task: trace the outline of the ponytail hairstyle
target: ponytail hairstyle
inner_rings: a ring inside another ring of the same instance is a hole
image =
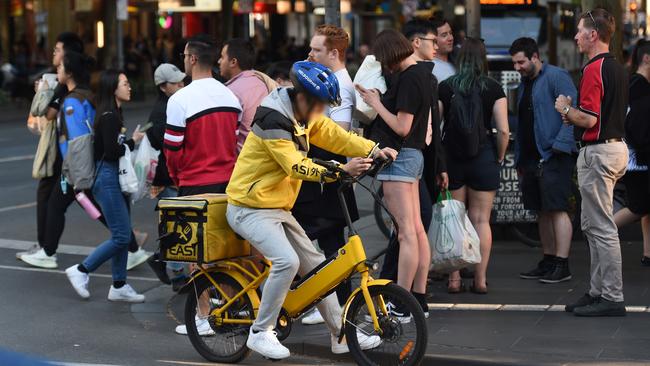
[[[95,64],[95,60],[91,57],[77,52],[72,51],[64,53],[63,62],[65,73],[71,77],[77,85],[87,88],[89,87],[91,70]]]

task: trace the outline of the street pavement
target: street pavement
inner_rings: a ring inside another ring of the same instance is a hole
[[[81,301],[68,284],[62,270],[75,263],[110,235],[103,226],[90,220],[78,206],[71,206],[66,217],[67,223],[58,257],[59,270],[34,269],[15,259],[15,252],[32,244],[36,239],[35,196],[37,182],[31,178],[31,159],[38,139],[25,129],[24,110],[0,108],[0,269],[2,293],[0,297],[0,347],[49,360],[69,364],[116,365],[208,365],[194,350],[186,337],[175,335],[172,330],[182,319],[183,297],[174,295],[168,286],[161,285],[145,265],[129,271],[130,283],[139,291],[147,294],[147,303],[134,305],[107,302],[106,297],[110,283],[110,265],[104,265],[90,279],[91,300]],[[494,244],[489,275],[489,294],[482,296],[470,294],[447,295],[445,281],[432,281],[429,301],[432,312],[428,321],[429,341],[425,365],[650,365],[650,269],[640,267],[641,244],[636,241],[622,242],[626,301],[632,312],[625,318],[587,319],[576,318],[562,311],[563,305],[581,296],[587,286],[588,272],[588,250],[584,242],[576,241],[572,249],[571,266],[574,277],[571,281],[556,285],[546,285],[519,279],[517,274],[535,264],[540,252],[516,242],[499,239]],[[292,334],[285,342],[292,350],[292,358],[277,365],[308,365],[355,364],[349,357],[334,357],[329,350],[329,340],[323,326],[302,326],[297,320]],[[371,214],[372,201],[357,188],[362,218],[357,225],[370,256],[386,246],[386,240],[377,229]],[[152,251],[155,247],[156,215],[151,199],[135,203],[133,210],[134,227],[151,234],[145,249]],[[125,117],[130,128],[146,122],[151,102],[126,106]],[[267,364],[258,356],[253,355],[243,364],[252,365]]]

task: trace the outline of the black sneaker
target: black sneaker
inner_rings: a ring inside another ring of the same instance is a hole
[[[554,266],[553,261],[545,258],[538,263],[537,267],[527,272],[520,273],[519,277],[523,279],[539,279],[545,276],[549,272],[553,270]]]
[[[553,284],[571,280],[572,276],[569,267],[567,259],[562,259],[558,258],[555,262],[552,269],[539,279],[540,282],[548,284]]]
[[[573,312],[575,316],[586,317],[607,317],[626,316],[626,310],[624,302],[615,302],[611,301],[601,298],[601,300],[592,304],[576,308],[575,308]]]
[[[650,267],[650,257],[643,256],[642,260],[641,261],[642,266]]]
[[[190,279],[189,277],[185,275],[181,275],[171,280],[172,288],[173,291],[182,294],[186,292],[187,288],[185,288],[188,283]]]
[[[575,303],[569,304],[565,306],[565,311],[568,312],[573,312],[576,308],[581,307],[582,307],[593,304],[599,302],[601,298],[599,297],[592,297],[592,296],[588,294],[584,294],[581,298],[578,299]]]
[[[428,304],[426,300],[426,295],[422,295],[413,293],[414,296],[418,302],[421,307],[425,317],[425,319],[429,319],[429,311]]]
[[[151,255],[151,257],[147,259],[147,263],[151,268],[161,282],[168,285],[172,283],[167,273],[166,266],[166,262],[159,260],[157,254]]]

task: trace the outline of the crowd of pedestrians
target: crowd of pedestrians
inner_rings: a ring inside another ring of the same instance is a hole
[[[399,225],[398,236],[391,238],[382,274],[412,293],[428,317],[427,290],[432,254],[428,233],[433,204],[442,192],[463,203],[480,242],[481,261],[472,270],[471,293],[488,294],[488,270],[492,241],[490,218],[511,134],[504,86],[488,75],[487,49],[481,39],[466,37],[458,48],[450,24],[442,19],[408,21],[400,32],[388,29],[375,36],[371,53],[379,63],[388,89],[384,92],[354,84],[346,67],[350,38],[343,29],[327,24],[316,28],[303,62],[275,62],[266,74],[255,70],[256,49],[250,41],[237,38],[226,41],[220,50],[208,36],[189,38],[182,53],[183,71],[168,62],[157,66],[153,76],[159,95],[145,129],[136,129],[127,140],[121,106],[132,98],[128,75],[118,70],[103,70],[96,95],[89,89],[91,59],[83,54],[83,45],[76,35],[67,32],[57,38],[53,61],[59,83],[45,117],[56,125],[56,156],[51,176],[40,179],[37,195],[38,247],[16,255],[32,267],[57,268],[56,249],[65,225],[65,209],[84,196],[101,211],[100,221],[108,228],[111,238],[98,246],[85,260],[65,270],[72,285],[81,298],[89,298],[89,274],[111,259],[113,280],[107,299],[114,301],[143,302],[146,298],[127,284],[127,270],[147,260],[159,279],[180,291],[192,269],[178,263],[166,263],[140,248],[145,238],[131,227],[129,200],[120,187],[118,160],[146,136],[160,155],[149,196],[154,199],[210,193],[228,193],[227,219],[232,228],[273,264],[247,344],[249,348],[275,360],[288,357],[290,352],[280,344],[273,330],[285,296],[294,277],[308,272],[345,245],[345,223],[337,197],[338,183],[321,184],[322,169],[309,158],[338,161],[353,176],[368,169],[373,157],[389,158],[394,161],[375,177],[382,185],[385,203]],[[608,49],[615,28],[613,17],[601,8],[581,14],[575,39],[579,50],[588,58],[577,89],[567,71],[544,62],[535,39],[517,38],[509,48],[514,68],[521,74],[516,132],[514,136],[515,156],[525,208],[537,213],[543,257],[536,267],[519,276],[551,284],[570,280],[569,257],[573,228],[569,216],[576,175],[582,201],[581,224],[592,255],[589,292],[565,309],[579,316],[625,316],[621,257],[618,227],[641,219],[644,238],[643,265],[650,265],[650,187],[648,176],[650,130],[647,120],[650,97],[650,42],[639,42],[633,56],[634,72],[630,77]],[[347,353],[347,345],[339,340],[341,308],[352,290],[348,280],[303,318],[303,324],[325,323],[332,334],[332,352]],[[353,127],[358,96],[378,114],[360,138]],[[84,158],[78,139],[92,135],[93,173],[80,179],[74,165]],[[613,187],[622,177],[626,183],[629,206],[614,215]],[[447,287],[450,295],[467,291],[459,270],[449,274]],[[360,217],[352,188],[345,193],[353,221]],[[207,319],[196,317],[198,333],[205,336],[215,333]],[[410,313],[392,306],[388,310],[401,322],[409,322]],[[361,346],[373,348],[378,340],[358,334]],[[223,83],[212,72],[216,64]],[[188,334],[183,324],[175,332]]]

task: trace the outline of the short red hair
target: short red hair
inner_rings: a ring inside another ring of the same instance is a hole
[[[348,47],[350,39],[346,31],[339,27],[332,25],[328,24],[324,24],[317,27],[315,31],[315,35],[324,36],[326,41],[324,43],[328,50],[329,51],[335,49],[339,51],[339,57],[340,61],[344,61],[346,56],[346,51]]]

